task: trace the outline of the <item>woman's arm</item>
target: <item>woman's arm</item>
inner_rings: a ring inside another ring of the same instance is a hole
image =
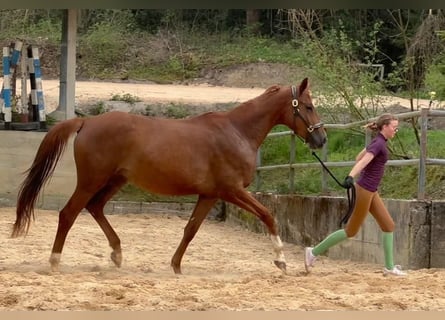
[[[374,154],[365,150],[362,150],[357,157],[358,160],[350,171],[349,176],[353,177],[353,178],[361,172],[369,163],[374,157]]]
[[[360,151],[356,157],[356,162],[360,160],[366,153],[367,152],[365,147],[362,151]]]

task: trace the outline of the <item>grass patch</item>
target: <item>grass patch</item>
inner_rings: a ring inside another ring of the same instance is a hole
[[[112,96],[111,101],[120,101],[128,103],[132,105],[133,105],[137,102],[143,101],[138,97],[127,93],[126,94],[120,95],[121,94],[116,94]]]

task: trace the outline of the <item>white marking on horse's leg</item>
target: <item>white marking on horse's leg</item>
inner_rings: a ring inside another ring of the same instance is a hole
[[[278,235],[276,236],[271,235],[270,237],[276,254],[276,259],[274,260],[285,263],[286,262],[284,254],[282,248],[283,250],[283,244],[279,236]]]
[[[61,253],[52,253],[50,257],[49,261],[51,265],[51,268],[53,272],[58,272],[59,268],[60,261],[61,259]]]
[[[122,261],[122,254],[121,250],[113,250],[111,254],[111,259],[115,264],[117,267],[121,267]]]

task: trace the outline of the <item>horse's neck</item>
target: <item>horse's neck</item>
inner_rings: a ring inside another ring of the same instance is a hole
[[[254,147],[258,148],[262,143],[267,135],[276,124],[278,124],[278,120],[280,115],[280,110],[273,105],[268,105],[265,99],[260,102],[253,100],[251,100],[230,111],[228,116],[238,131],[250,141]]]

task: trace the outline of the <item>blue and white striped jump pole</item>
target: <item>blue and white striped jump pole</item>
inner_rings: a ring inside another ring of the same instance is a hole
[[[3,114],[4,112],[5,129],[9,130],[12,118],[11,101],[11,92],[10,69],[10,47],[3,47],[3,56],[2,60],[3,66],[3,88],[1,94],[4,103]]]
[[[16,67],[19,61],[22,48],[23,43],[20,41],[16,41],[14,45],[14,48],[12,52],[11,63],[11,67]]]
[[[40,121],[40,128],[42,129],[46,128],[46,118],[44,97],[43,93],[42,84],[42,78],[38,48],[34,48],[30,46],[28,49],[28,58],[29,66],[28,64],[31,86],[31,99],[33,107],[33,121]]]
[[[23,43],[20,41],[16,41],[14,44],[14,49],[13,47],[10,59],[10,68],[11,94],[12,98],[16,98],[16,82],[15,84],[17,67],[20,60],[20,57]],[[16,103],[15,107],[15,109],[19,114],[21,110],[18,109],[18,105]]]

